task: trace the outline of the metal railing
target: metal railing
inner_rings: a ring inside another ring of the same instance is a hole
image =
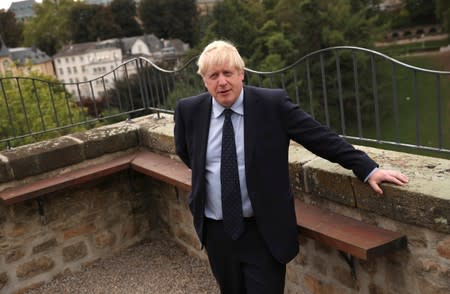
[[[450,72],[433,70],[412,66],[373,50],[349,46],[327,48],[310,53],[289,66],[273,72],[262,72],[246,68],[245,84],[267,87],[285,88],[292,99],[314,117],[348,139],[364,144],[380,144],[414,150],[426,150],[450,155]],[[180,98],[196,94],[205,90],[201,79],[196,73],[195,57],[178,70],[164,70],[143,57],[127,61],[98,78],[83,82],[69,83],[22,77],[0,77],[0,142],[2,149],[80,130],[156,112],[172,113],[176,102]]]

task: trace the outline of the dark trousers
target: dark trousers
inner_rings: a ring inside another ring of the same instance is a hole
[[[223,231],[223,222],[209,219],[205,221],[206,236],[205,245],[212,271],[219,285],[222,294],[283,294],[284,290],[286,265],[280,263],[272,256],[267,247],[258,230],[254,219],[250,218],[245,220],[245,231],[241,237],[237,240],[233,240]]]

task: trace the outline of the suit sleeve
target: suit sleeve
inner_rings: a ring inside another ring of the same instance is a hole
[[[189,152],[187,144],[186,135],[186,123],[182,115],[182,107],[179,101],[176,106],[174,117],[175,121],[174,134],[175,146],[177,154],[184,163],[191,169],[190,163]]]
[[[281,106],[286,129],[290,138],[303,146],[310,151],[319,156],[332,162],[337,163],[347,169],[351,169],[362,182],[373,169],[378,166],[365,152],[356,149],[337,134],[318,122],[292,102],[286,92],[284,99],[280,102]]]

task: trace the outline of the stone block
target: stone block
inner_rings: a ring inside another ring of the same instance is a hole
[[[109,125],[78,133],[71,135],[73,137],[84,142],[82,143],[85,155],[87,159],[99,157],[104,154],[117,152],[138,146],[139,142],[138,137],[138,132],[139,126],[129,123],[119,123],[117,124]]]
[[[369,294],[387,294],[387,293],[384,288],[383,288],[380,286],[373,283],[372,283],[368,286],[369,292]]]
[[[348,288],[353,289],[357,291],[359,291],[360,286],[358,280],[354,279],[351,274],[351,270],[349,268],[345,268],[340,266],[334,266],[333,269],[333,277],[343,285],[347,287]]]
[[[441,286],[435,284],[422,277],[418,277],[418,289],[419,293],[424,294],[448,294],[449,287]]]
[[[2,272],[1,274],[0,272],[0,291],[3,288],[8,284],[9,280],[8,276],[6,272]]]
[[[306,183],[306,175],[303,166],[307,163],[318,157],[301,146],[296,143],[291,143],[289,149],[289,173],[290,181],[293,187],[294,191],[303,192],[310,192]]]
[[[159,118],[155,115],[148,116],[143,120],[138,123],[141,127],[139,133],[141,145],[150,148],[150,149],[166,153],[175,154],[175,150],[173,134],[173,129],[174,125],[173,120],[173,116],[161,114]]]
[[[87,253],[87,248],[86,244],[82,241],[78,242],[78,243],[64,247],[62,251],[63,259],[64,262],[70,262],[78,260],[86,256],[88,252]]]
[[[41,174],[50,171],[63,167],[72,165],[80,162],[84,160],[84,156],[82,148],[80,144],[74,140],[66,137],[59,137],[59,138],[18,147],[12,150],[4,151],[2,154],[8,158],[8,162],[15,179],[22,179],[29,176]]]
[[[4,162],[2,159],[2,156],[0,152],[0,183],[5,182],[7,182],[11,180],[11,177],[9,171],[9,167],[6,157]]]
[[[387,192],[381,195],[374,192],[369,185],[360,182],[357,178],[352,179],[352,184],[354,188],[356,203],[357,208],[372,212],[378,215],[385,216],[389,217],[395,214],[393,206],[393,200]]]
[[[27,279],[48,271],[54,267],[54,262],[51,258],[46,256],[42,256],[42,257],[37,258],[25,263],[18,266],[16,270],[16,276],[20,279]]]
[[[439,255],[440,256],[449,260],[450,260],[450,237],[447,237],[447,238],[443,240],[437,244],[437,251]]]
[[[5,263],[8,264],[19,260],[26,255],[23,249],[24,248],[16,248],[6,253],[5,258]]]
[[[33,247],[32,252],[34,254],[36,254],[45,251],[49,249],[57,246],[57,242],[56,238],[52,238]]]
[[[355,207],[355,201],[351,179],[353,177],[352,172],[345,169],[336,164],[330,162],[320,158],[316,158],[303,166],[306,172],[306,182],[307,188],[310,193],[338,203],[353,207]]]
[[[315,276],[308,274],[306,274],[303,279],[304,283],[303,283],[309,291],[310,293],[315,294],[341,294],[350,293],[341,287],[337,287],[336,285],[331,284],[322,282],[321,279],[315,277]]]
[[[102,248],[111,247],[115,242],[116,238],[114,234],[110,231],[104,231],[97,234],[96,235],[94,239],[95,241],[95,246],[98,248]]]
[[[123,240],[127,240],[131,239],[139,234],[140,230],[139,224],[135,222],[130,220],[122,224],[121,233],[121,239]]]
[[[328,265],[326,261],[322,258],[318,256],[314,256],[313,259],[313,268],[319,273],[325,276],[327,275],[327,269]]]
[[[84,235],[92,233],[96,231],[96,226],[93,224],[83,224],[65,231],[64,234],[64,240],[66,240],[82,235]]]

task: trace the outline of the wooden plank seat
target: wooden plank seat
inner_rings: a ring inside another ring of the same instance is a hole
[[[354,272],[353,257],[365,260],[372,256],[382,255],[392,251],[406,247],[406,235],[384,229],[308,204],[296,198],[295,203],[299,233],[307,237],[327,245],[351,256],[351,259],[345,258]],[[70,172],[48,179],[44,179],[15,188],[10,188],[0,192],[0,199],[6,204],[12,204],[43,195],[50,192],[84,183],[91,180],[130,168],[135,171],[175,186],[186,191],[191,190],[191,171],[180,161],[148,151],[140,151],[132,155],[124,156],[102,164],[91,166]]]

